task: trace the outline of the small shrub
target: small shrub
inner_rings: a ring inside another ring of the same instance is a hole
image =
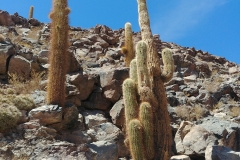
[[[208,111],[204,108],[198,105],[196,107],[195,105],[193,109],[192,110],[192,114],[196,114],[195,115],[196,120],[198,120],[205,116],[207,112]]]
[[[0,104],[4,104],[3,103],[16,106],[19,110],[30,110],[34,108],[35,108],[35,104],[32,97],[29,95],[21,95],[23,94],[18,95],[14,95],[8,94],[10,95],[0,95]]]
[[[235,117],[240,116],[240,107],[236,106],[235,106],[231,108],[230,111],[230,116]]]
[[[218,90],[220,85],[222,84],[223,80],[223,78],[218,76],[213,76],[210,81],[206,81],[206,79],[203,83],[203,86],[205,86],[205,88],[209,93],[213,93],[217,91]]]
[[[191,110],[189,107],[185,106],[179,106],[175,108],[175,112],[178,116],[179,117],[185,120],[191,120],[190,114],[191,114],[190,110]]]
[[[31,96],[29,95],[17,95],[17,96],[13,98],[12,102],[18,109],[23,110],[30,110],[34,108],[35,108],[35,104]]]
[[[179,106],[175,108],[175,112],[178,116],[179,117],[184,120],[191,121],[198,120],[203,117],[207,114],[207,110],[202,107],[198,105],[193,106],[195,107],[187,106],[183,105],[185,106]]]
[[[12,128],[16,126],[17,122],[21,116],[21,113],[15,106],[4,103],[0,105],[0,132],[5,132]]]
[[[220,109],[220,107],[224,104],[222,103],[224,102],[220,101],[215,105],[214,105],[213,109]]]

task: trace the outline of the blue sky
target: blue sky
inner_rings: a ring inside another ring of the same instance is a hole
[[[240,0],[148,0],[148,6],[153,34],[160,34],[161,40],[169,42],[173,42],[182,46],[189,47],[194,47],[225,58],[240,65]],[[70,19],[70,25],[88,29],[98,24],[103,24],[108,26],[113,29],[123,28],[124,24],[128,22],[132,23],[133,31],[139,31],[137,7],[137,0],[106,0],[102,1],[96,0],[69,0],[69,6],[71,10]],[[24,17],[28,17],[29,8],[32,4],[34,7],[34,18],[35,18],[43,22],[50,22],[48,15],[51,10],[52,3],[51,0],[10,0],[0,0],[0,9],[8,11],[11,14],[17,12]]]

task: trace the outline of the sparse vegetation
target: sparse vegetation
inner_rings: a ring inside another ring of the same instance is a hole
[[[41,79],[42,81],[45,75],[45,72],[32,72],[29,80],[26,80],[26,79],[15,74],[9,74],[9,83],[12,84],[14,89],[17,94],[29,94],[35,90],[43,90],[43,87],[40,85]],[[9,91],[12,92],[14,91]]]
[[[30,96],[32,95],[25,94],[27,95],[19,94],[21,95],[16,95],[14,91],[13,90],[9,88],[10,89],[5,89],[5,93],[2,88],[0,91],[0,93],[3,93],[0,96],[0,104],[5,104],[3,103],[10,105],[16,106],[19,110],[29,110],[35,108],[35,104],[32,97]],[[13,92],[11,93],[7,92],[9,91]]]
[[[230,110],[230,116],[235,117],[240,116],[240,107],[238,106],[233,106]]]
[[[216,92],[219,87],[223,81],[223,78],[219,76],[216,75],[216,76],[211,77],[211,80],[209,81],[205,80],[203,83],[203,86],[204,84],[206,90],[210,93],[212,93]]]
[[[15,125],[16,127],[17,122],[19,119],[21,115],[21,113],[17,108],[16,106],[7,104],[5,103],[1,103],[0,106],[0,132],[5,132],[10,129],[14,127]]]
[[[215,105],[214,105],[213,109],[218,109],[224,104],[222,103],[224,102],[220,101]]]
[[[175,111],[178,116],[183,120],[191,121],[198,120],[206,115],[208,111],[204,108],[199,105],[195,105],[194,107],[188,106],[182,105],[184,106],[179,106],[175,108]]]

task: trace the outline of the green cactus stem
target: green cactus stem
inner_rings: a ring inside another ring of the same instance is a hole
[[[142,126],[139,120],[138,119],[135,119],[131,120],[128,126],[129,140],[130,148],[130,152],[131,150],[133,160],[148,160],[145,157],[144,149],[143,144],[143,131]]]
[[[123,48],[122,47],[122,52],[125,56],[125,63],[127,67],[131,64],[130,63],[135,56],[133,46],[132,35],[132,31],[131,22],[130,24],[129,22],[125,24],[125,44]]]
[[[137,83],[138,80],[137,73],[137,63],[136,59],[133,59],[130,64],[130,77],[137,85],[138,81]]]
[[[172,78],[174,71],[174,62],[173,57],[171,52],[172,51],[167,48],[165,48],[162,52],[162,57],[164,66],[163,70],[161,74],[162,80],[163,82],[167,82]]]
[[[64,107],[65,101],[65,86],[66,74],[68,66],[68,52],[67,54],[68,46],[68,32],[69,28],[68,21],[68,14],[70,13],[70,9],[69,9],[67,4],[67,0],[53,0],[53,9],[51,13],[50,12],[50,17],[52,21],[51,26],[51,36],[50,57],[50,64],[48,76],[47,95],[47,103],[50,104],[56,104],[62,107]]]
[[[146,154],[148,158],[149,159],[153,159],[155,154],[154,146],[154,142],[153,127],[154,129],[153,120],[153,114],[151,104],[147,102],[143,102],[142,104],[141,102],[139,114],[139,119],[143,127],[144,132],[143,133],[143,141],[145,148]]]
[[[137,118],[138,118],[138,110],[137,95],[137,91],[135,82],[132,79],[128,78],[130,79],[126,79],[123,84],[123,96],[125,97],[124,100],[124,104],[128,107],[125,107],[125,118],[126,124],[129,124],[130,120]]]

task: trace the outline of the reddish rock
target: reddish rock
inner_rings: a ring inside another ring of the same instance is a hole
[[[5,26],[11,26],[15,25],[15,24],[12,19],[8,12],[0,10],[0,25]]]

